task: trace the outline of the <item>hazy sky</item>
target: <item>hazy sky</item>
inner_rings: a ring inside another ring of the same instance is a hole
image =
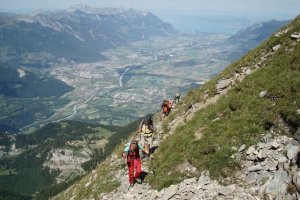
[[[248,22],[252,22],[275,19],[279,20],[288,19],[292,19],[300,14],[300,0],[0,0],[0,11],[5,12],[29,12],[39,10],[46,10],[63,9],[71,7],[72,5],[81,4],[89,5],[95,7],[120,7],[141,9],[150,11],[162,18],[165,21],[167,21],[178,27],[182,26],[183,27],[187,25],[185,21],[189,21],[189,25],[196,23],[199,18],[194,18],[193,15],[204,16],[202,15],[219,16],[220,21],[225,16],[243,18],[247,18]]]
[[[0,0],[0,11],[19,11],[26,10],[49,9],[54,9],[67,8],[75,4],[85,4],[98,7],[131,7],[139,9],[156,10],[160,9],[182,11],[191,10],[201,12],[244,12],[249,13],[253,12],[276,13],[291,15],[296,16],[294,15],[300,14],[300,0]]]

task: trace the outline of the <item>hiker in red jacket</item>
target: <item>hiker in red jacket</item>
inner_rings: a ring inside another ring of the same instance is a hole
[[[123,156],[128,167],[129,184],[130,184],[128,189],[130,189],[134,184],[136,182],[140,184],[142,183],[142,181],[140,177],[142,171],[141,170],[141,161],[140,150],[146,154],[149,154],[149,151],[143,148],[142,145],[138,144],[138,142],[134,140],[126,146],[123,152]]]
[[[165,99],[162,104],[161,106],[162,112],[163,117],[164,117],[168,116],[172,108],[172,101],[170,100]]]

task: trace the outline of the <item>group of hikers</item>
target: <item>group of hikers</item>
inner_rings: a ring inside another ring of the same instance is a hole
[[[155,130],[153,123],[152,115],[147,115],[140,123],[137,131],[138,133],[138,139],[134,139],[125,145],[122,156],[123,156],[125,163],[128,167],[129,185],[128,189],[132,188],[135,183],[142,184],[142,159],[145,158],[149,160],[153,158],[152,154],[153,152],[153,148],[152,144],[153,140],[153,134]],[[168,116],[171,111],[173,107],[173,101],[165,99],[161,106],[162,115],[164,118]],[[178,92],[174,98],[174,103],[178,103],[181,97]]]

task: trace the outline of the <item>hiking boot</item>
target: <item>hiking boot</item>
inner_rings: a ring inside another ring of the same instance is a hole
[[[133,189],[134,183],[130,183],[128,187],[128,189],[129,191],[132,187]]]
[[[141,182],[143,181],[139,178],[135,180],[137,181],[136,182],[139,184],[143,183]]]

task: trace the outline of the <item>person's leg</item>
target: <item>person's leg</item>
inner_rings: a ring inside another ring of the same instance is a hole
[[[128,168],[129,183],[132,184],[134,183],[134,163],[132,162],[127,162]]]
[[[141,181],[137,179],[140,179],[141,171],[142,173],[141,168],[141,159],[135,159],[135,171],[136,171],[135,175],[135,179],[139,181],[136,182],[140,182]]]
[[[147,140],[148,145],[149,155],[152,153],[152,149],[151,149],[153,146],[153,136],[154,135],[150,136]]]
[[[145,137],[143,133],[141,133],[140,136],[140,143],[144,148],[145,146]]]
[[[149,137],[147,136],[145,136],[145,141],[144,148],[149,151]]]

